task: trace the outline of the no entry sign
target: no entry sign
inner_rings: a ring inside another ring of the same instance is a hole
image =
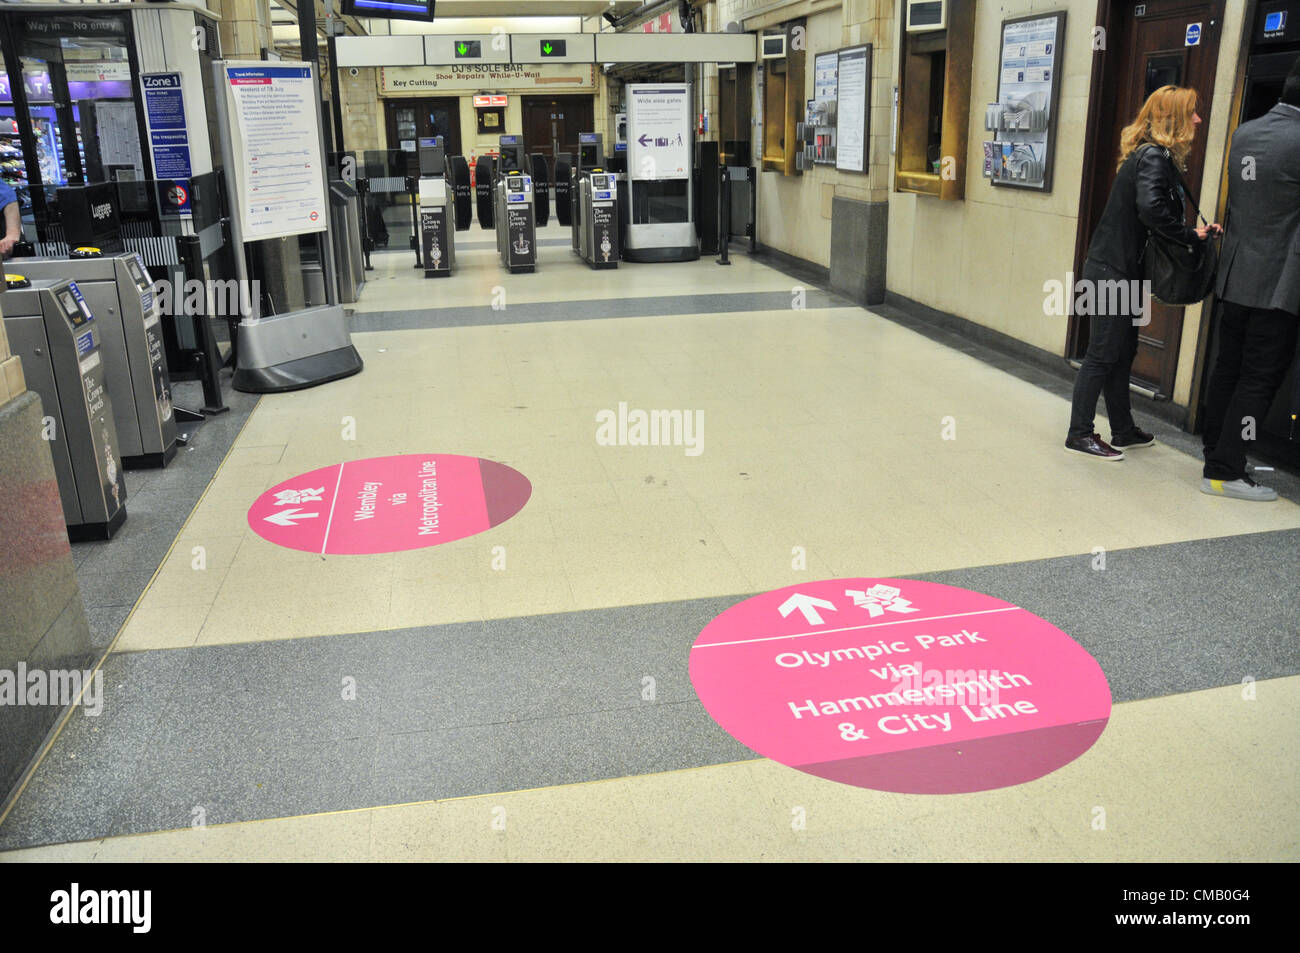
[[[376,554],[416,549],[456,540],[482,532],[507,520],[523,507],[531,495],[531,483],[515,469],[486,459],[448,454],[413,454],[348,461],[307,473],[279,484],[259,496],[248,511],[249,526],[266,540],[291,549],[330,554]]]
[[[1028,782],[1069,763],[1088,749],[1103,732],[1112,706],[1108,683],[1098,663],[1065,633],[1024,609],[990,596],[943,585],[909,580],[852,578],[801,584],[751,598],[725,611],[705,628],[690,651],[690,677],[706,711],[733,737],[762,755],[813,775],[861,787],[901,793],[964,793]]]

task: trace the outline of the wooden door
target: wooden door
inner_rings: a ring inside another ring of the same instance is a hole
[[[391,149],[414,149],[418,139],[443,135],[446,155],[461,155],[459,100],[454,97],[422,97],[386,100],[386,106],[389,144]]]
[[[523,97],[521,105],[524,141],[529,153],[539,153],[549,157],[553,157],[554,143],[558,141],[559,151],[576,156],[579,133],[594,131],[594,113],[592,97],[588,95],[538,96]],[[613,142],[604,142],[606,153],[613,152]]]
[[[1100,21],[1106,29],[1106,50],[1099,53],[1099,71],[1094,73],[1089,115],[1090,138],[1085,153],[1085,168],[1074,273],[1081,273],[1089,241],[1104,208],[1115,177],[1121,129],[1134,119],[1149,94],[1164,85],[1190,86],[1198,92],[1201,123],[1184,175],[1192,189],[1200,189],[1222,20],[1223,0],[1149,0],[1145,3],[1103,0]],[[1132,370],[1132,380],[1166,398],[1173,393],[1185,309],[1152,303],[1150,324],[1140,329],[1138,351]],[[1087,346],[1087,317],[1073,316],[1068,345],[1071,356],[1082,358]],[[1188,43],[1189,27],[1199,24],[1199,40],[1194,46]],[[1202,210],[1212,216],[1212,203],[1202,203]]]
[[[725,164],[749,164],[749,147],[752,138],[753,64],[737,64],[737,66],[719,71],[718,115],[715,119],[716,127],[716,136],[720,144],[720,159]],[[741,155],[733,155],[734,144],[740,144]]]

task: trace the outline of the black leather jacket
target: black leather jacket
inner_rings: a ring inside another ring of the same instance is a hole
[[[1143,276],[1142,255],[1149,232],[1155,229],[1168,238],[1191,244],[1200,240],[1194,229],[1186,224],[1186,206],[1173,161],[1161,146],[1145,145],[1135,150],[1120,167],[1106,205],[1089,246],[1086,265],[1103,271],[1115,278],[1139,281]]]

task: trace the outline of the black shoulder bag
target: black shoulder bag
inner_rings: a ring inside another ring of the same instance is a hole
[[[1186,306],[1200,302],[1208,295],[1213,287],[1218,261],[1218,250],[1212,235],[1188,245],[1180,239],[1167,236],[1156,230],[1150,230],[1143,254],[1144,275],[1153,297],[1164,304],[1172,306]],[[1170,161],[1182,191],[1183,207],[1191,195],[1167,148],[1162,151]],[[1193,203],[1200,221],[1208,225],[1198,207]]]

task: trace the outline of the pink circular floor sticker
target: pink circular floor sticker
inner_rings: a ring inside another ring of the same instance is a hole
[[[527,504],[532,486],[523,475],[508,466],[481,458],[446,454],[411,454],[349,461],[316,470],[283,482],[260,495],[248,511],[249,526],[266,540],[288,548],[328,554],[378,554],[422,548],[475,535],[508,520]]]
[[[987,595],[939,584],[908,580],[855,578],[800,584],[753,597],[724,611],[705,628],[690,651],[690,676],[704,707],[725,731],[757,753],[810,774],[855,786],[900,793],[943,794],[980,791],[1027,782],[1056,770],[1086,752],[1103,732],[1112,706],[1107,678],[1091,655],[1061,630],[1024,609]]]

